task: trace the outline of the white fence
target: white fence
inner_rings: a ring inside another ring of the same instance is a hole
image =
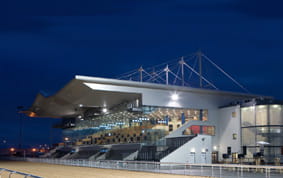
[[[37,162],[74,166],[87,167],[101,168],[110,169],[120,169],[135,171],[153,172],[157,173],[180,174],[184,175],[205,176],[231,178],[239,177],[240,178],[283,178],[283,166],[261,166],[249,165],[227,164],[190,164],[168,163],[153,162],[133,161],[118,161],[110,160],[92,161],[88,160],[68,159],[59,159],[37,158],[27,158],[26,161]]]
[[[1,177],[6,171],[8,174],[9,178],[12,177],[13,173],[15,176],[15,174],[17,175],[21,175],[25,178],[30,178],[28,177],[37,178],[41,178],[41,177],[29,174],[28,174],[21,172],[16,171],[3,168],[0,168],[0,178],[1,178]]]

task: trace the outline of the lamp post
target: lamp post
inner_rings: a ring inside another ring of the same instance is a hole
[[[19,119],[19,143],[18,148],[21,149],[22,148],[22,144],[23,130],[23,119],[21,115],[20,110],[21,112],[24,107],[22,106],[17,106],[17,111]]]
[[[69,138],[68,137],[64,137],[64,146],[66,147],[69,141]]]

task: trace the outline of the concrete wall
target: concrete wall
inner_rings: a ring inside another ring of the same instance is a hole
[[[211,140],[211,136],[205,135],[198,135],[198,136],[189,141],[159,161],[161,162],[165,162],[184,163],[200,163],[211,164],[211,155],[212,147]]]
[[[219,152],[219,160],[222,160],[222,154],[227,153],[227,147],[231,147],[231,153],[236,152],[241,153],[241,129],[240,110],[240,106],[232,106],[234,107],[230,107],[219,109],[219,115],[217,127],[217,132],[218,132],[217,136],[217,140],[215,141],[213,146],[215,150]],[[233,134],[236,134],[236,139],[233,139]],[[232,113],[235,112],[234,116],[233,117]]]

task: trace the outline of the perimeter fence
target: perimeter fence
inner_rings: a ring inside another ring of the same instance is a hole
[[[126,161],[106,160],[102,160],[96,161],[80,159],[60,159],[38,158],[27,158],[26,161],[35,162],[64,165],[85,167],[89,167],[109,169],[126,170],[135,171],[152,172],[157,173],[178,174],[182,175],[203,176],[225,178],[283,178],[283,166],[267,166],[259,165],[261,166],[251,165],[227,164],[194,164],[172,163],[155,162],[133,161]]]
[[[0,168],[0,178],[6,173],[6,176],[10,178],[12,178],[12,175],[20,175],[24,177],[25,178],[43,178],[41,177],[30,174],[27,174],[25,173],[12,170],[4,168]]]

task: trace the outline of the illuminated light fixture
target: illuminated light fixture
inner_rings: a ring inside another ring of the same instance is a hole
[[[204,153],[206,152],[204,148],[202,148],[201,152]]]
[[[64,141],[68,141],[69,139],[70,138],[66,137],[65,136]]]
[[[195,153],[195,148],[191,148],[191,153]]]
[[[273,108],[280,108],[280,105],[272,105]]]
[[[77,106],[82,107],[83,107],[83,104],[80,104]]]
[[[32,152],[36,152],[37,149],[36,148],[32,148]]]
[[[108,111],[107,108],[103,108],[102,111],[104,113],[106,113]]]
[[[10,152],[14,152],[15,150],[15,148],[10,148]]]
[[[34,112],[29,112],[28,116],[31,117],[36,117],[36,113]]]
[[[216,151],[217,150],[217,146],[214,146],[213,149],[214,150]]]
[[[179,95],[176,93],[175,93],[171,95],[171,99],[174,101],[177,101],[179,99]]]
[[[78,115],[77,118],[81,120],[84,120],[81,115]]]

